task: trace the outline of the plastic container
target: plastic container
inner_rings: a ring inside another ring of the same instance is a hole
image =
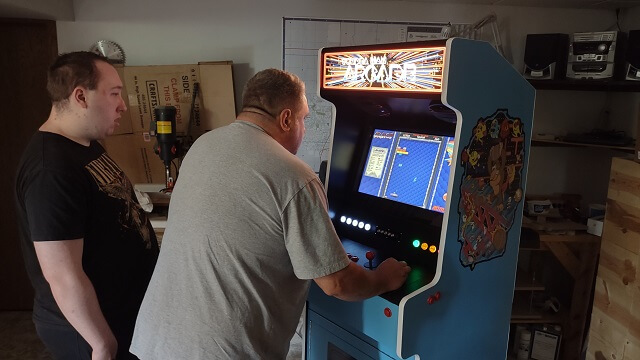
[[[531,332],[528,330],[523,330],[520,335],[518,345],[517,360],[525,360],[529,359],[530,352],[531,336]]]

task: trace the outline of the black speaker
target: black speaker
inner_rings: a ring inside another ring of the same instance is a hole
[[[528,79],[540,79],[548,80],[565,78],[568,57],[569,39],[569,34],[553,33],[548,34],[527,34],[526,41],[524,59],[524,77]]]
[[[627,49],[625,57],[625,80],[629,80],[640,81],[640,30],[631,30],[628,37],[627,42]]]

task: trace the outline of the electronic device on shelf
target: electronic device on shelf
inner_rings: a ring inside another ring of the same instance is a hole
[[[623,62],[626,40],[626,34],[622,32],[612,31],[596,32],[575,33],[571,35],[568,58],[567,73],[567,78],[578,79],[608,79],[622,75],[623,67]]]
[[[569,37],[567,34],[557,33],[550,33],[548,34],[528,34],[526,38],[524,61],[524,69],[523,76],[528,79],[548,80],[555,79],[564,79],[566,75],[568,55]]]

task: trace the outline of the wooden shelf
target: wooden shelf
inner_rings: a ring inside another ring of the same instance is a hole
[[[540,241],[546,243],[600,243],[601,237],[584,232],[578,232],[574,235],[560,235],[540,233]]]
[[[608,149],[621,151],[629,153],[635,153],[635,147],[620,146],[616,146],[597,144],[580,143],[560,141],[561,140],[543,140],[533,139],[531,143],[533,147],[534,146],[549,147],[579,147],[600,148],[604,148]]]
[[[608,80],[585,80],[565,79],[563,80],[528,80],[536,89],[543,90],[567,90],[590,91],[619,92],[640,92],[640,81]]]
[[[534,280],[532,275],[520,270],[518,270],[516,275],[515,288],[516,291],[545,291],[545,286],[537,280]]]
[[[514,299],[514,303],[512,306],[512,313],[510,321],[512,323],[518,323],[537,324],[541,323],[556,324],[561,324],[564,320],[564,316],[562,312],[554,313],[539,310],[530,308],[529,307],[528,303],[521,302]]]

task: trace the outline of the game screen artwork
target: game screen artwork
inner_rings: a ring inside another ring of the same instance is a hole
[[[361,193],[395,201],[410,205],[443,213],[447,198],[447,190],[454,144],[453,137],[376,129],[374,131],[358,190]]]
[[[458,240],[461,244],[460,260],[463,266],[473,269],[478,263],[490,260],[503,255],[507,244],[508,233],[513,224],[518,204],[523,199],[522,180],[522,173],[525,157],[525,136],[521,120],[509,116],[507,110],[497,110],[493,115],[478,120],[468,144],[461,152],[461,165],[463,170],[458,211],[460,215]]]

